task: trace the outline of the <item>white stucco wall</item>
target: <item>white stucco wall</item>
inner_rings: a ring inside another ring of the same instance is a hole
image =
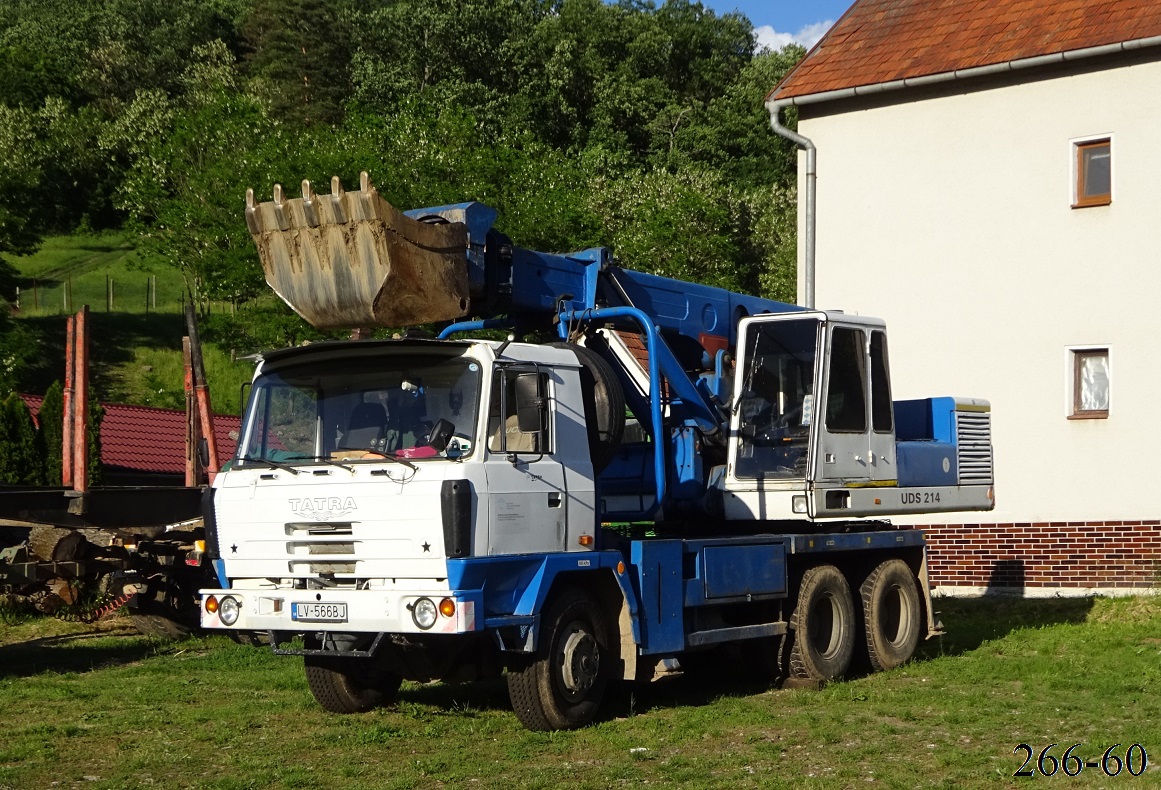
[[[993,406],[997,507],[994,513],[943,517],[940,522],[1087,521],[1156,519],[1161,491],[1161,253],[1161,62],[972,92],[914,102],[901,90],[894,105],[800,120],[800,131],[818,147],[817,306],[882,317],[887,321],[895,398],[950,395],[988,398]],[[1069,420],[1071,376],[1069,346],[1108,346],[1111,378],[1110,414],[1107,420]],[[1112,205],[1072,210],[1074,139],[1101,135],[1112,136]]]

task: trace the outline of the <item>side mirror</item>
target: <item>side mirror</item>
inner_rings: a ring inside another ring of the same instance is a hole
[[[201,468],[205,469],[208,467],[210,458],[209,453],[209,446],[208,439],[204,437],[201,437],[198,442],[196,452],[197,460]]]
[[[540,374],[533,372],[519,374],[516,378],[514,384],[516,405],[517,427],[523,433],[538,433],[547,430],[548,415],[546,403],[541,387]]]
[[[252,388],[252,382],[248,381],[240,385],[240,407],[239,416],[244,424],[249,395]]]

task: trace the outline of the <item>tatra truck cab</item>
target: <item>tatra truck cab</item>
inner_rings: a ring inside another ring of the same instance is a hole
[[[360,712],[394,699],[403,681],[466,680],[505,673],[514,712],[532,730],[571,728],[593,721],[611,682],[651,677],[660,662],[736,641],[762,645],[769,675],[823,681],[843,677],[858,653],[876,670],[897,667],[940,627],[931,606],[923,534],[890,524],[891,515],[991,509],[993,500],[989,405],[971,398],[892,399],[885,325],[875,319],[811,310],[622,269],[603,248],[559,256],[520,249],[492,227],[496,213],[473,203],[400,213],[382,200],[364,176],[360,191],[319,196],[304,182],[303,198],[247,204],[247,219],[272,287],[316,327],[441,325],[440,338],[324,342],[265,353],[257,369],[237,454],[216,478],[205,516],[218,587],[202,590],[202,623],[206,628],[268,634],[275,653],[303,656],[309,688],[324,709]],[[506,340],[462,338],[497,328],[512,332]]]

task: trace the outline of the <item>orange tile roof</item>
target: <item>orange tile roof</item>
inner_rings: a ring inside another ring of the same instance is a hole
[[[1156,0],[858,0],[819,43],[773,91],[770,98],[783,99],[936,74],[1140,39],[1161,36],[1161,3]]]

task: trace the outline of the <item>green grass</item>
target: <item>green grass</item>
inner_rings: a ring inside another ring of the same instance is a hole
[[[16,284],[20,286],[21,294],[18,315],[25,316],[68,315],[87,303],[92,311],[109,312],[108,291],[110,277],[113,291],[112,313],[180,312],[184,285],[178,272],[160,261],[151,260],[139,253],[130,234],[122,232],[104,233],[49,237],[35,254],[28,256],[11,256],[9,260],[18,272]],[[156,280],[155,305],[147,304],[147,283],[152,275]],[[72,295],[66,307],[65,290]]]
[[[606,719],[582,731],[546,734],[523,731],[508,709],[504,684],[405,686],[397,705],[370,713],[343,717],[321,712],[305,689],[300,659],[274,657],[266,649],[242,647],[217,636],[167,644],[135,635],[29,622],[0,631],[0,787],[22,788],[79,785],[96,788],[145,787],[575,787],[674,785],[693,787],[1012,787],[1026,782],[1012,777],[1022,761],[1012,750],[1021,742],[1039,751],[1054,741],[1092,760],[1115,743],[1141,743],[1161,765],[1161,599],[941,602],[948,635],[925,646],[924,655],[901,669],[830,685],[821,691],[773,690],[739,680],[748,673],[727,655],[714,670],[638,688],[615,699]],[[1069,787],[1143,787],[1161,784],[1161,773],[1151,766],[1146,776],[1109,778],[1090,768],[1074,779],[1061,774],[1043,781]]]
[[[119,367],[114,398],[119,397],[137,404],[164,408],[185,409],[183,360],[180,350],[142,347],[134,347],[131,361]],[[207,378],[210,383],[212,403],[215,413],[238,414],[241,408],[241,386],[252,379],[254,367],[250,361],[231,361],[229,353],[207,342],[203,347],[203,357]]]
[[[183,314],[183,285],[180,273],[163,263],[143,257],[137,250],[132,235],[122,232],[49,237],[34,255],[8,257],[15,271],[12,284],[21,287],[20,307],[13,314],[36,335],[38,348],[32,368],[24,375],[23,389],[38,394],[64,375],[65,317],[84,304],[90,304],[91,371],[98,397],[106,401],[171,408],[185,408],[182,338],[186,331]],[[215,411],[234,414],[240,410],[239,387],[253,376],[253,363],[230,359],[238,354],[227,346],[206,342],[202,348]],[[156,278],[156,307],[146,305],[146,284],[151,275]],[[64,309],[62,290],[68,282],[72,288],[71,310]],[[106,277],[113,279],[114,299],[111,312],[107,300]],[[215,304],[210,309],[229,310],[229,305]]]
[[[100,399],[111,402],[177,408],[184,408],[184,375],[182,359],[182,338],[186,331],[183,317],[177,313],[159,313],[148,314],[94,313],[90,315],[90,368],[94,386]],[[41,394],[55,380],[64,379],[65,322],[62,317],[42,316],[22,319],[37,337],[38,346],[35,364],[25,375],[25,391]],[[203,354],[215,412],[236,414],[240,408],[239,393],[241,384],[253,375],[253,362],[240,359],[231,362],[229,350],[207,341],[203,346]]]

